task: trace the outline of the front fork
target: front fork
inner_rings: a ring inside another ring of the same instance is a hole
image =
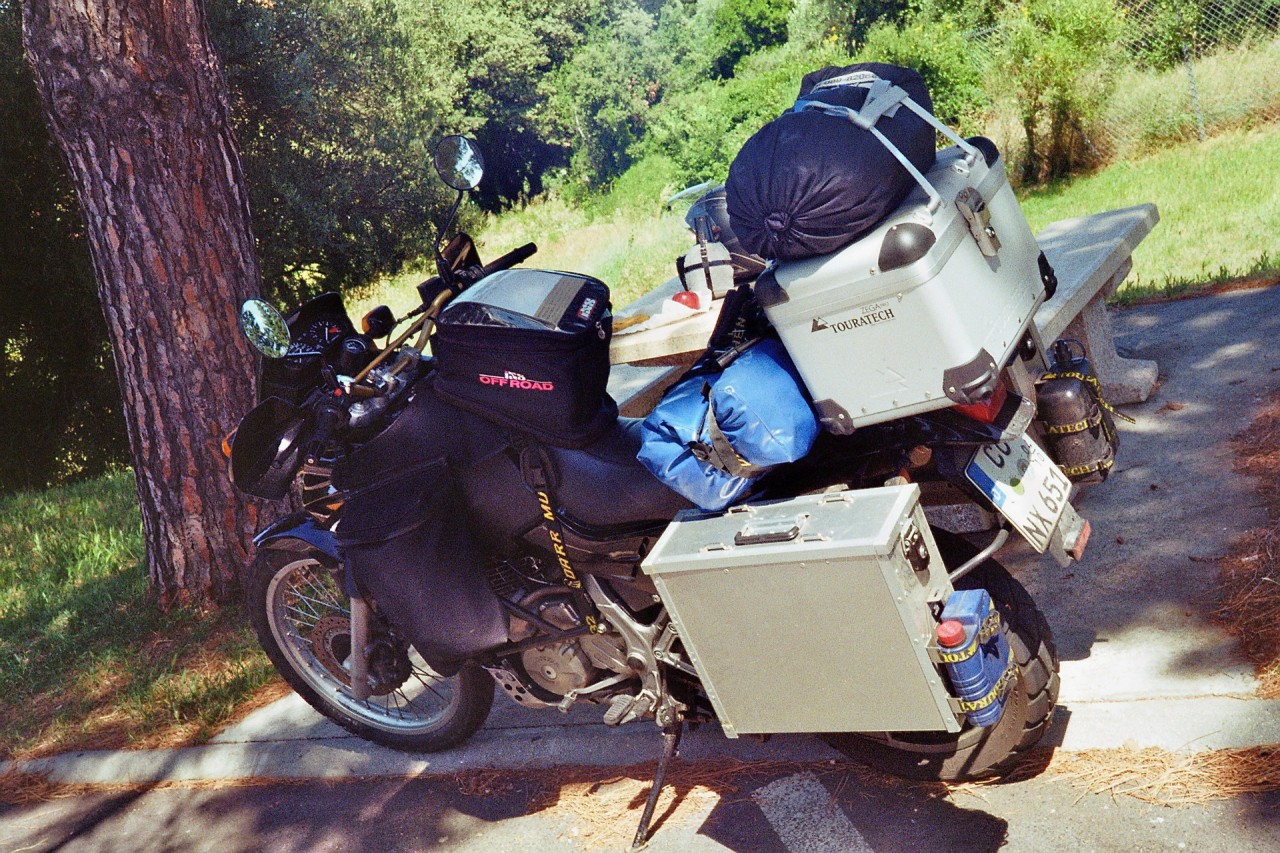
[[[370,695],[367,649],[369,644],[369,618],[370,610],[364,598],[356,594],[350,598],[351,648],[349,654],[351,662],[350,676],[352,697],[357,701],[362,702],[368,699]]]
[[[335,535],[332,529],[318,524],[308,513],[296,513],[278,520],[262,530],[254,538],[255,547],[283,550],[300,550],[312,548],[319,550],[339,565],[343,565],[340,558]],[[343,590],[350,598],[351,648],[349,652],[351,692],[354,699],[365,702],[371,694],[368,672],[368,653],[371,618],[371,609],[344,568],[341,579]]]

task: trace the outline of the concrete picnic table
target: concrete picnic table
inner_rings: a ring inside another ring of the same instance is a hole
[[[1058,338],[1081,340],[1101,382],[1105,399],[1116,405],[1143,401],[1151,394],[1158,374],[1155,362],[1123,358],[1117,353],[1105,300],[1115,291],[1132,267],[1131,254],[1160,219],[1155,204],[1145,204],[1051,223],[1037,235],[1037,241],[1056,272],[1059,283],[1057,293],[1037,310],[1032,326],[1042,352]],[[710,310],[645,331],[615,333],[609,353],[615,368],[609,387],[625,416],[641,416],[649,411],[667,389],[704,349],[724,300],[716,300]],[[675,277],[618,311],[615,320],[643,314],[657,315],[663,302],[683,288]]]

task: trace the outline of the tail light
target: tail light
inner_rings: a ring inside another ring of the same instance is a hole
[[[987,398],[977,403],[953,406],[954,410],[975,420],[989,424],[993,423],[999,414],[1007,399],[1008,393],[1002,380]]]

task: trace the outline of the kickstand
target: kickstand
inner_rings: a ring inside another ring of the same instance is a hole
[[[678,745],[683,732],[683,719],[663,727],[663,754],[658,764],[650,791],[633,842],[631,853],[642,849],[647,842],[650,825],[657,802],[665,781],[665,776],[672,758],[676,755]]]

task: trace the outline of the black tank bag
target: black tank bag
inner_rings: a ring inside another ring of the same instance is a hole
[[[453,404],[555,446],[575,448],[589,444],[605,432],[617,418],[618,408],[607,392],[612,321],[608,287],[597,279],[571,273],[518,269],[495,273],[467,290],[441,311],[432,345],[437,367],[433,382],[434,390]]]

